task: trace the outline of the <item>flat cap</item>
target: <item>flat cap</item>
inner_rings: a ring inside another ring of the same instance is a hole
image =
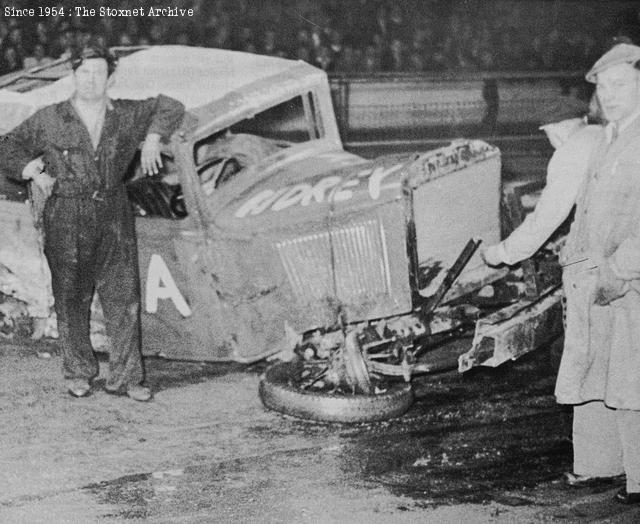
[[[614,46],[601,57],[595,63],[585,76],[586,80],[592,83],[596,83],[597,79],[597,74],[612,66],[625,63],[634,64],[640,60],[640,47],[635,45],[625,43],[621,43]]]

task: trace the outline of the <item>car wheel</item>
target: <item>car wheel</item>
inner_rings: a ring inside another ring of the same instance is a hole
[[[279,362],[267,369],[261,380],[259,389],[261,400],[267,408],[292,416],[308,420],[351,423],[379,421],[400,416],[408,410],[413,401],[413,392],[410,385],[405,383],[390,383],[388,388],[376,394],[335,394],[301,389],[295,385],[304,367],[301,361],[297,360],[292,362]]]

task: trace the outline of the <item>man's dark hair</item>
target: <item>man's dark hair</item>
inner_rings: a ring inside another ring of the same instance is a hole
[[[86,59],[103,59],[106,61],[108,70],[108,77],[115,71],[117,64],[117,58],[105,47],[90,44],[82,49],[76,49],[72,52],[71,61],[71,65],[74,72]]]

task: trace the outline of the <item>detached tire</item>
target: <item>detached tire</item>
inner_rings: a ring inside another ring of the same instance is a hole
[[[267,369],[260,383],[259,392],[261,400],[267,408],[292,416],[308,420],[351,423],[380,421],[400,416],[408,410],[413,401],[413,392],[409,384],[401,383],[393,383],[385,393],[377,394],[333,395],[325,393],[301,390],[290,385],[290,379],[298,375],[302,367],[301,362],[280,362]]]

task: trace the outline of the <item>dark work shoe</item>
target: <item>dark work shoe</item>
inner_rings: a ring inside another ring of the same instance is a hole
[[[91,392],[91,387],[89,381],[85,379],[66,379],[65,382],[66,387],[69,394],[74,397],[79,398],[88,396]]]
[[[564,472],[563,479],[566,484],[572,487],[597,487],[611,485],[623,480],[625,478],[624,474],[620,475],[605,477],[598,477],[575,474],[571,472]]]
[[[112,395],[121,396],[127,396],[132,399],[141,402],[147,402],[152,400],[153,396],[150,389],[148,387],[140,385],[134,385],[124,389],[115,390],[105,387],[105,392]]]
[[[618,491],[614,497],[614,500],[622,504],[640,504],[640,492],[627,492],[626,488],[624,487]]]

